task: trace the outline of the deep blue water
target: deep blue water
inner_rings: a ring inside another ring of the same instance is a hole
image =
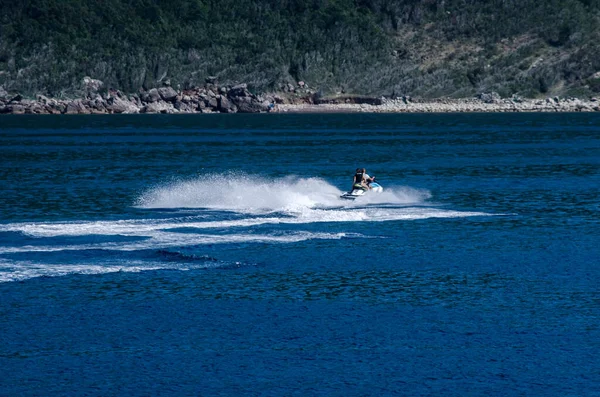
[[[403,395],[503,395],[600,396],[600,116],[595,114],[323,115],[22,116],[0,118],[0,396],[47,395]],[[354,169],[360,166],[376,177],[385,190],[350,203],[338,197],[350,187]]]

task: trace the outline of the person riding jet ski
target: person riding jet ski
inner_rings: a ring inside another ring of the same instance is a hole
[[[366,173],[366,168],[357,168],[355,174],[353,178],[353,184],[351,190],[357,189],[361,189],[365,191],[370,190],[370,184],[375,179],[371,177]]]
[[[350,191],[346,192],[339,197],[346,199],[353,200],[365,194],[369,191],[380,193],[383,191],[383,187],[374,181],[375,177],[371,177],[366,173],[366,169],[362,168],[357,168],[355,174],[353,178],[353,183],[352,187]]]

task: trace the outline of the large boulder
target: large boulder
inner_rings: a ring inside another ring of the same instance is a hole
[[[99,112],[103,113],[107,111],[107,107],[108,105],[104,99],[100,96],[99,95],[94,99],[89,101],[89,107],[95,111],[94,113],[98,113]]]
[[[176,101],[174,104],[174,108],[178,110],[181,113],[195,113],[195,109],[193,105],[189,103],[187,103],[180,101]]]
[[[496,92],[491,92],[487,93],[481,93],[477,96],[482,102],[487,103],[497,103],[501,101],[501,99],[500,95]]]
[[[223,113],[236,113],[237,111],[237,107],[225,96],[221,95],[218,99],[218,110]]]
[[[88,114],[89,110],[86,108],[81,99],[78,99],[68,102],[65,110],[65,114]]]
[[[19,114],[24,114],[25,112],[25,108],[26,107],[21,104],[10,104],[6,105],[4,111],[2,111],[6,113]]]
[[[269,111],[268,104],[260,101],[255,98],[244,96],[234,97],[230,98],[233,103],[237,108],[238,112],[243,113],[254,113],[265,112]]]
[[[66,112],[66,105],[62,101],[52,100],[52,101],[45,105],[46,110],[51,114],[62,114]]]
[[[217,98],[215,97],[211,97],[207,100],[206,104],[208,108],[209,107],[215,110],[217,110],[219,106],[219,103]]]
[[[153,103],[159,101],[161,98],[161,96],[156,88],[153,88],[148,91],[142,94],[141,98],[143,102],[148,103]]]
[[[133,103],[125,99],[117,97],[112,97],[108,102],[107,109],[112,113],[124,113],[126,114],[139,113],[140,109]]]
[[[167,103],[160,101],[162,102],[156,102],[150,103],[144,107],[140,110],[140,113],[150,113],[148,114],[157,113],[172,113],[177,112],[171,103]]]
[[[176,100],[178,94],[177,93],[172,87],[168,86],[169,87],[162,87],[158,89],[158,92],[163,100],[168,102],[172,102]]]
[[[39,102],[35,101],[30,101],[26,104],[26,108],[25,113],[32,114],[48,114],[48,112],[45,108],[45,105]]]

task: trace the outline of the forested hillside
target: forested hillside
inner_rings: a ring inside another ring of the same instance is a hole
[[[279,91],[284,83],[306,82],[308,86],[326,94],[339,92],[367,95],[408,95],[428,98],[445,96],[466,97],[480,92],[497,91],[503,96],[593,95],[600,92],[600,0],[245,0],[102,0],[21,0],[0,2],[0,84],[5,90],[29,95],[39,93],[55,96],[75,96],[79,94],[84,75],[103,81],[105,86],[131,92],[163,85],[168,81],[172,86],[184,88],[203,84],[207,76],[215,76],[223,83],[245,82],[255,92]]]

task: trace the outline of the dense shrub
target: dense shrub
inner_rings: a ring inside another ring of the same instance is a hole
[[[23,0],[2,3],[0,12],[0,73],[5,88],[19,91],[76,92],[83,76],[88,75],[104,81],[108,85],[128,91],[160,85],[167,79],[181,86],[201,84],[207,75],[216,75],[224,82],[245,81],[260,90],[278,89],[280,82],[303,80],[328,92],[344,91],[367,94],[462,95],[490,89],[530,92],[551,93],[557,87],[580,89],[588,78],[600,69],[598,35],[600,0],[353,0],[178,0]],[[573,56],[574,62],[563,62]]]

